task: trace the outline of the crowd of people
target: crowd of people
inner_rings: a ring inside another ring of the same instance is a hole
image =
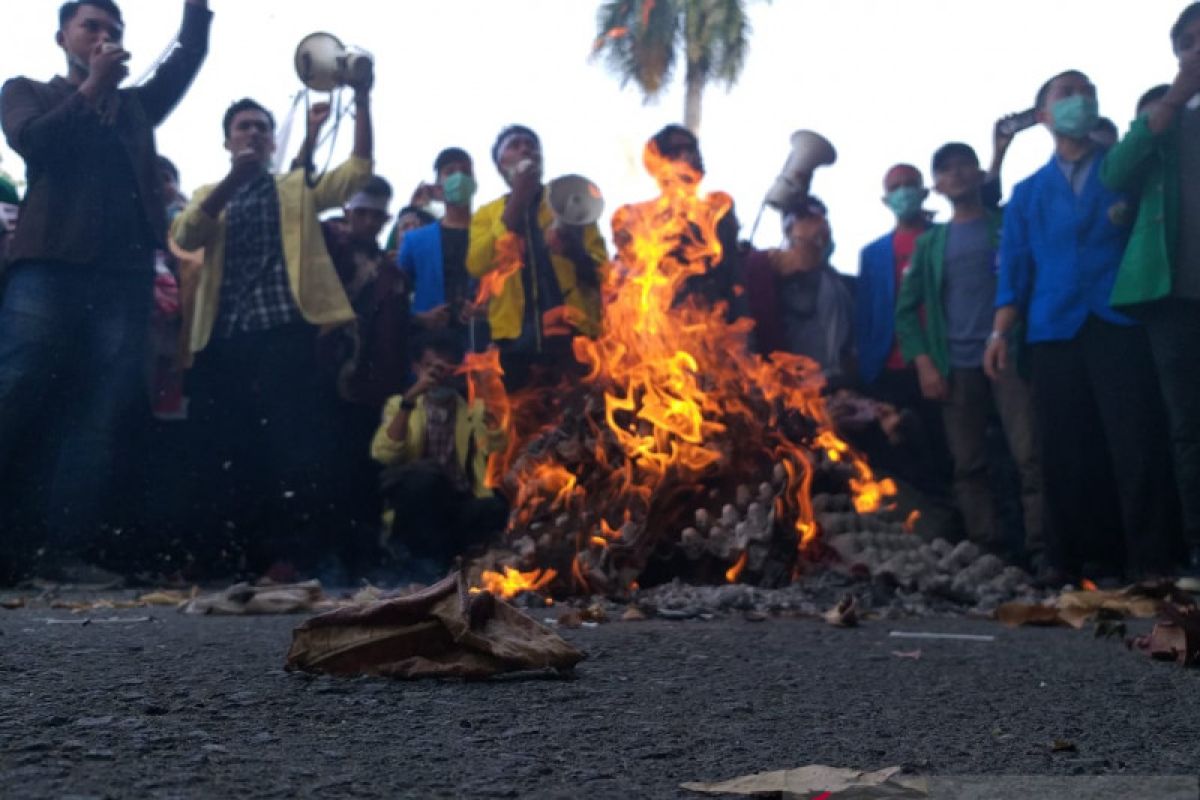
[[[581,374],[570,343],[604,328],[603,288],[613,265],[633,257],[628,220],[647,204],[624,206],[613,215],[613,257],[597,224],[563,225],[549,202],[538,133],[522,124],[502,128],[489,155],[510,191],[476,208],[475,160],[451,145],[433,158],[432,177],[392,219],[393,188],[373,171],[372,77],[353,79],[353,151],[346,162],[321,173],[312,162],[331,108],[318,102],[308,110],[305,141],[285,174],[273,174],[277,124],[269,109],[249,98],[233,103],[220,121],[229,172],[185,199],[176,166],[155,151],[153,132],[182,98],[205,58],[211,14],[205,0],[186,0],[177,46],[146,83],[127,89],[122,13],[111,0],[71,0],[60,9],[58,43],[67,58],[67,74],[45,83],[19,76],[0,92],[0,119],[8,143],[26,162],[27,192],[0,184],[0,582],[29,576],[93,583],[141,573],[195,577],[242,572],[283,580],[306,573],[339,583],[380,570],[433,573],[505,527],[509,502],[486,481],[488,455],[505,448],[509,433],[481,399],[468,403],[461,374],[465,354],[497,350],[507,391],[556,386]],[[1200,572],[1200,349],[1190,344],[1200,322],[1200,3],[1192,3],[1169,33],[1180,66],[1173,82],[1147,91],[1125,136],[1099,115],[1096,86],[1078,70],[1055,74],[1037,92],[1029,120],[1051,131],[1055,144],[1046,166],[1018,183],[1002,205],[1001,166],[1019,121],[1000,119],[989,169],[966,143],[948,142],[930,156],[931,186],[916,165],[898,163],[883,176],[883,201],[896,217],[896,227],[863,250],[854,279],[832,268],[833,233],[824,203],[805,192],[784,208],[782,247],[759,250],[742,241],[732,202],[716,228],[721,253],[683,285],[680,303],[722,304],[728,319],[752,318],[747,348],[807,355],[823,370],[831,404],[869,405],[884,437],[858,436],[876,464],[931,505],[949,508],[947,528],[1006,558],[1023,561],[1046,582],[1082,576],[1124,578]],[[646,158],[660,184],[695,188],[705,173],[699,139],[683,126],[668,125],[647,140]],[[949,221],[937,224],[924,206],[932,188],[952,206]]]

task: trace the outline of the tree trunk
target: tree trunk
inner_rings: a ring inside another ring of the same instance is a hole
[[[701,121],[702,98],[705,86],[704,76],[692,74],[690,70],[685,80],[686,88],[684,111],[684,125],[694,134],[698,137]]]

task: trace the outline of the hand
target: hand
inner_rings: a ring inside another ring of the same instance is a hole
[[[474,319],[478,319],[482,318],[486,315],[487,307],[485,303],[475,303],[471,301],[464,301],[461,306],[460,315],[460,322],[464,324],[468,324]]]
[[[949,396],[949,388],[945,379],[927,355],[917,356],[915,362],[922,396],[931,401],[946,401]]]
[[[327,102],[319,102],[314,104],[309,108],[307,120],[307,133],[310,139],[314,139],[331,115],[331,105]]]
[[[1184,105],[1200,92],[1200,53],[1191,53],[1181,58],[1179,64],[1179,70],[1164,100],[1179,107]]]
[[[557,224],[557,222],[546,231],[545,240],[548,248],[552,254],[564,257],[570,257],[572,253],[577,253],[583,250],[582,239],[582,228],[578,226]]]
[[[415,382],[404,395],[407,400],[414,401],[419,397],[440,384],[443,380],[447,372],[445,365],[440,362],[435,362],[420,372]]]
[[[225,181],[234,188],[241,187],[260,175],[264,172],[265,167],[259,153],[253,149],[248,148],[235,155],[232,161],[231,169]]]
[[[1006,337],[1000,336],[989,340],[983,359],[983,368],[986,375],[993,381],[998,380],[1001,374],[1007,367],[1008,354],[1007,352],[1008,346]]]
[[[412,194],[409,205],[421,208],[428,206],[433,200],[444,200],[444,194],[440,185],[421,182]]]
[[[115,91],[119,85],[129,74],[127,63],[131,55],[118,44],[110,42],[101,42],[93,49],[89,59],[89,74],[80,88],[95,96],[105,95]]]
[[[450,322],[450,312],[448,304],[443,304],[424,312],[416,313],[415,318],[419,325],[429,330],[440,330],[445,328]]]

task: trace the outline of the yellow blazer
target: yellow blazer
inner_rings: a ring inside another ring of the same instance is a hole
[[[495,241],[509,232],[502,219],[507,195],[480,208],[473,216],[470,228],[467,267],[469,274],[478,278],[497,268]],[[569,258],[551,254],[552,267],[566,304],[582,312],[581,333],[593,337],[600,332],[601,300],[598,290],[582,288],[578,284],[575,265]],[[525,310],[525,300],[523,284],[519,273],[509,277],[498,294],[489,301],[488,314],[492,337],[499,340],[520,337]],[[585,249],[595,262],[602,282],[607,266],[607,253],[605,243],[597,225],[592,223],[584,229],[583,240]],[[543,233],[554,223],[554,217],[547,200],[548,192],[544,191],[536,219]]]
[[[353,321],[355,315],[325,246],[318,215],[322,211],[341,207],[365,184],[372,174],[372,161],[353,157],[327,174],[311,189],[305,184],[304,170],[298,169],[276,177],[279,198],[282,241],[289,283],[294,299],[304,319],[316,326]],[[190,352],[200,352],[209,341],[216,317],[225,256],[226,212],[214,220],[200,206],[214,188],[213,184],[197,190],[187,208],[177,216],[172,226],[172,239],[183,250],[204,249],[204,266],[199,276],[189,337]]]

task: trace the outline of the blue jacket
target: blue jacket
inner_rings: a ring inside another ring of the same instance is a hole
[[[855,336],[859,375],[863,383],[871,384],[879,377],[893,348],[895,332],[895,314],[897,293],[893,237],[895,233],[888,233],[865,247],[861,252],[855,302]]]
[[[433,223],[410,231],[404,237],[397,261],[399,267],[407,273],[414,288],[412,312],[423,313],[446,303],[441,223]]]
[[[1091,170],[1083,192],[1077,198],[1054,157],[1038,171],[1014,187],[1012,198],[1006,209],[1001,242],[996,307],[1016,306],[1027,320],[1027,342],[1063,341],[1075,337],[1090,314],[1116,324],[1134,324],[1129,318],[1112,310],[1109,302],[1129,233],[1129,226],[1123,222],[1128,208],[1123,196],[1104,187],[1099,178],[1105,153],[1101,153]]]

